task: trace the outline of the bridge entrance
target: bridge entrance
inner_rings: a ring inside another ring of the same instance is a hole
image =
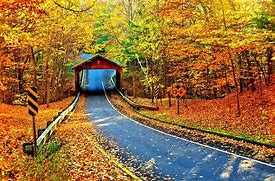
[[[75,72],[75,90],[77,93],[80,89],[80,75],[79,77],[80,72],[84,70],[105,69],[112,69],[116,71],[116,82],[116,86],[119,90],[121,87],[122,70],[122,66],[121,66],[114,62],[100,55],[97,55],[80,63],[74,66],[73,68]]]

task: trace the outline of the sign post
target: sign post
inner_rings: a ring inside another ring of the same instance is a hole
[[[31,116],[32,116],[33,126],[33,153],[35,157],[36,155],[37,146],[36,139],[36,130],[35,117],[38,113],[38,99],[37,88],[35,87],[29,87],[27,91],[28,95],[27,97],[28,99],[28,111]]]
[[[158,107],[158,103],[159,91],[159,86],[156,86],[155,84],[154,91],[154,92],[156,100],[156,107]]]
[[[180,105],[179,106],[180,102],[180,100],[179,102],[180,98],[177,98],[177,114],[180,114],[180,109],[179,111]]]
[[[177,98],[177,114],[180,114],[180,100],[179,102],[180,98],[182,98],[186,93],[186,92],[183,88],[178,85],[177,86],[172,88],[171,93],[173,96]]]
[[[169,107],[172,107],[171,98],[171,88],[168,88],[168,95]]]

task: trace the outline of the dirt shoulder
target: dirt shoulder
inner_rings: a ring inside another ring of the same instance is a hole
[[[63,169],[65,168],[69,171],[65,172],[67,180],[81,180],[85,179],[92,180],[129,180],[129,177],[113,163],[100,152],[95,146],[95,145],[99,139],[104,139],[97,132],[95,126],[91,124],[85,112],[85,98],[86,97],[82,96],[77,106],[76,110],[68,121],[61,124],[58,128],[53,137],[60,145],[59,154],[67,160],[61,162]],[[89,135],[91,140],[88,140],[84,135]]]
[[[243,142],[228,138],[222,137],[215,135],[194,130],[183,128],[179,126],[158,121],[143,116],[135,111],[116,94],[110,94],[109,96],[112,102],[120,112],[144,124],[162,131],[193,141],[197,142],[217,148],[233,153],[248,157],[262,161],[274,164],[274,160],[275,150],[271,148],[267,148],[263,146],[259,146],[252,144]]]

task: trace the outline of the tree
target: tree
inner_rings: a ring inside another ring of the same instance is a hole
[[[79,1],[59,1],[61,7],[52,1],[32,0],[21,1],[1,2],[0,6],[1,20],[1,33],[0,35],[3,45],[0,51],[1,57],[8,57],[5,59],[1,58],[1,90],[6,102],[16,101],[15,94],[21,95],[29,85],[33,85],[37,86],[41,97],[41,102],[46,102],[58,100],[64,97],[69,78],[68,72],[74,59],[76,60],[80,52],[84,50],[91,40],[91,31],[90,24],[93,20],[90,15],[91,4],[84,4]],[[70,8],[81,9],[85,6],[90,7],[82,12],[73,11],[63,8],[68,5]],[[71,4],[75,5],[72,8]]]

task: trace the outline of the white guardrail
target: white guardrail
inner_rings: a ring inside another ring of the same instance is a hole
[[[79,100],[80,96],[80,92],[78,92],[72,103],[61,113],[56,117],[53,121],[44,131],[39,137],[37,140],[37,147],[39,148],[43,146],[46,142],[47,140],[52,134],[57,127],[58,124],[62,122],[67,115],[73,111],[77,104]],[[81,85],[83,85],[83,80],[85,79],[86,75],[86,70],[83,70],[81,77]]]
[[[142,109],[153,110],[157,110],[160,108],[156,107],[143,105],[141,105],[133,101],[124,95],[123,94],[115,85],[115,83],[112,77],[111,80],[112,82],[115,87],[115,88],[121,96],[123,100],[127,102],[128,104],[136,109]]]
[[[138,108],[138,104],[137,104],[128,98],[129,97],[124,96],[122,92],[117,88],[115,83],[113,79],[113,78],[112,76],[111,81],[113,84],[115,88],[124,100],[129,104],[136,108]]]

